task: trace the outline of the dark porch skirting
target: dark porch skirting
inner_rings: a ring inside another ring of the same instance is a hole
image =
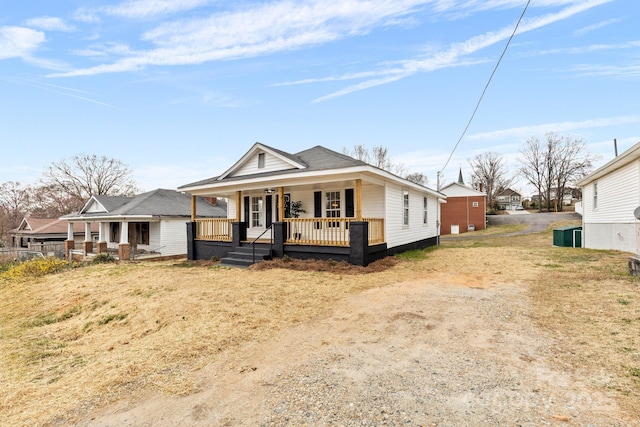
[[[424,249],[431,246],[435,246],[439,245],[439,236],[435,236],[433,237],[414,242],[403,245],[398,246],[388,249],[386,253],[387,256],[393,255],[410,250],[420,249]]]
[[[387,249],[386,243],[369,246],[366,241],[368,223],[351,222],[351,228],[352,239],[351,245],[347,247],[285,244],[283,236],[282,223],[274,223],[274,244],[265,246],[271,247],[273,256],[280,258],[286,256],[296,259],[309,259],[342,261],[357,265],[365,266],[372,262],[394,254],[413,249],[421,249],[438,244],[438,236]],[[213,258],[224,258],[237,247],[241,245],[241,241],[234,239],[234,242],[225,242],[194,239],[195,229],[194,223],[188,223],[188,260],[209,260]],[[237,234],[242,235],[246,238],[246,232]],[[264,243],[258,245],[264,248]]]

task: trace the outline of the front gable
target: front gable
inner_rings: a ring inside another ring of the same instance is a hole
[[[94,198],[91,198],[83,207],[80,212],[81,214],[88,213],[104,213],[108,212],[104,205]]]
[[[253,175],[268,172],[303,169],[307,167],[304,163],[288,154],[259,143],[256,143],[244,156],[217,179],[220,180],[230,177],[236,177]]]

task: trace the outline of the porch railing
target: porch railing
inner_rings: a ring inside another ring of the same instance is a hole
[[[232,241],[232,225],[233,219],[223,218],[201,218],[195,219],[196,225],[196,239],[204,240],[223,241]]]
[[[350,240],[350,223],[357,220],[354,218],[288,218],[284,221],[288,223],[287,232],[286,243],[291,244],[319,245],[326,246],[349,246]],[[384,242],[384,219],[380,218],[363,218],[362,221],[369,222],[369,232],[368,240],[370,245]]]
[[[286,218],[287,226],[286,244],[318,245],[323,246],[349,246],[350,242],[349,224],[357,220],[354,218]],[[232,241],[232,224],[236,220],[223,218],[200,218],[195,220],[196,224],[196,239],[200,240],[223,241]],[[363,218],[362,221],[369,223],[368,239],[369,245],[385,243],[384,226],[384,218]]]

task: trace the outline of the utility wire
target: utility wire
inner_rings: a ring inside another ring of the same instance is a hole
[[[505,46],[503,51],[498,60],[484,88],[472,114],[462,133],[450,154],[443,168],[438,174],[438,187],[440,184],[440,173],[446,168],[454,153],[470,126],[477,112],[485,94],[512,40],[515,35],[529,5],[531,0],[528,0],[516,24],[514,29]]]

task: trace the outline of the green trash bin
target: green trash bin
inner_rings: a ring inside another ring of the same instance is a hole
[[[561,247],[581,247],[582,233],[582,226],[569,226],[553,230],[553,245]]]

